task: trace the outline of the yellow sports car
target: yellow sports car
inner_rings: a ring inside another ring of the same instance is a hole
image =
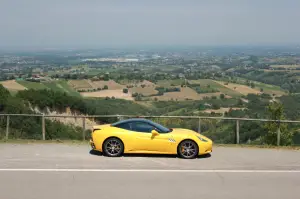
[[[115,123],[96,126],[94,126],[90,142],[91,147],[95,150],[102,152],[105,156],[116,157],[126,153],[153,154],[178,154],[180,157],[188,159],[194,158],[200,155],[207,154],[212,152],[212,141],[208,138],[196,132],[191,130],[178,128],[170,129],[147,119],[138,118],[136,119],[129,119],[120,121]]]

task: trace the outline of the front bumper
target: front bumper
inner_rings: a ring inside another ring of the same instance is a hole
[[[201,143],[201,144],[199,148],[199,155],[202,155],[212,153],[212,147],[213,143],[211,142],[207,142],[205,143]]]

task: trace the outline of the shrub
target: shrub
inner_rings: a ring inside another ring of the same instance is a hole
[[[128,93],[128,89],[126,88],[125,88],[122,90],[124,91],[122,92],[127,94]]]

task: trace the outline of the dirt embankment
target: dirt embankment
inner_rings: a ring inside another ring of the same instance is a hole
[[[83,127],[83,123],[84,119],[80,117],[85,116],[87,115],[81,114],[82,113],[72,112],[68,107],[65,111],[65,112],[52,111],[49,109],[45,110],[47,111],[42,111],[38,108],[37,107],[33,108],[31,107],[32,110],[39,114],[43,114],[50,116],[54,116],[52,117],[47,117],[47,119],[49,119],[53,121],[58,121],[62,123],[67,125],[71,125],[81,127]],[[93,126],[98,125],[95,120],[94,118],[85,118],[85,128],[88,129],[92,129]],[[67,117],[62,117],[62,116],[66,116]]]

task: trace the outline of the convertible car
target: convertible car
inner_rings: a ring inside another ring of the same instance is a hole
[[[212,141],[208,138],[194,131],[186,129],[178,128],[170,129],[172,128],[167,128],[150,120],[140,118],[130,119],[124,120],[111,124],[109,124],[94,126],[91,137],[90,144],[93,150],[101,151],[105,156],[114,157],[120,156],[124,153],[153,154],[177,154],[180,158],[191,159],[196,157],[199,155],[207,154],[212,152]]]

